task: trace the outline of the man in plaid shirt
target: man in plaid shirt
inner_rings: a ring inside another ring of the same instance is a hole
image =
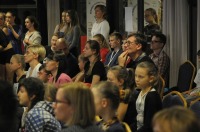
[[[163,49],[164,45],[165,47],[166,40],[166,36],[163,34],[159,32],[158,32],[154,34],[153,33],[150,47],[153,51],[153,53],[149,55],[150,57],[153,61],[157,67],[161,76],[162,76],[165,81],[165,87],[168,87],[169,83],[169,79],[170,63],[170,59],[169,57]]]

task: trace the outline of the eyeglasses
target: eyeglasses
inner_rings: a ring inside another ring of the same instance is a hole
[[[153,41],[150,42],[152,43],[160,43],[160,41],[153,40]]]
[[[70,103],[66,101],[56,100],[53,102],[56,104],[61,103],[68,104]]]
[[[130,46],[132,44],[137,44],[135,42],[127,41],[124,43],[128,45],[126,46]]]

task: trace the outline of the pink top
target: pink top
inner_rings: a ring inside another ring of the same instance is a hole
[[[108,48],[101,48],[100,50],[101,62],[103,62],[104,63],[106,59],[106,55],[108,54],[109,50]]]
[[[57,88],[59,88],[62,84],[70,82],[72,82],[72,80],[67,74],[63,73],[62,73],[57,80],[56,83],[54,83],[54,79],[55,78],[51,77],[48,82],[54,84],[55,84],[56,87]]]

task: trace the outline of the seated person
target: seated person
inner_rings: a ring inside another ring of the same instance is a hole
[[[93,86],[92,89],[92,91],[94,95],[94,99],[96,110],[96,114],[103,118],[96,124],[104,131],[109,132],[125,132],[124,126],[122,124],[119,120],[116,113],[120,102],[120,94],[118,86],[111,82],[101,82]]]
[[[200,97],[200,68],[197,72],[196,76],[195,77],[194,81],[196,85],[197,86],[193,89],[185,92],[183,92],[183,95],[188,103],[189,105],[191,101],[196,99],[196,98]],[[198,57],[198,61],[200,62],[200,49],[197,53]]]

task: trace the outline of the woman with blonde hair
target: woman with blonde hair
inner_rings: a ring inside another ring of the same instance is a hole
[[[90,89],[81,83],[70,83],[68,84],[63,86],[59,88],[57,93],[56,96],[56,100],[54,104],[53,105],[55,116],[58,120],[64,122],[67,126],[68,127],[62,130],[64,132],[72,132],[70,131],[77,132],[83,131],[88,132],[100,132],[101,130],[94,124],[95,118],[95,113],[94,98],[92,93]]]

